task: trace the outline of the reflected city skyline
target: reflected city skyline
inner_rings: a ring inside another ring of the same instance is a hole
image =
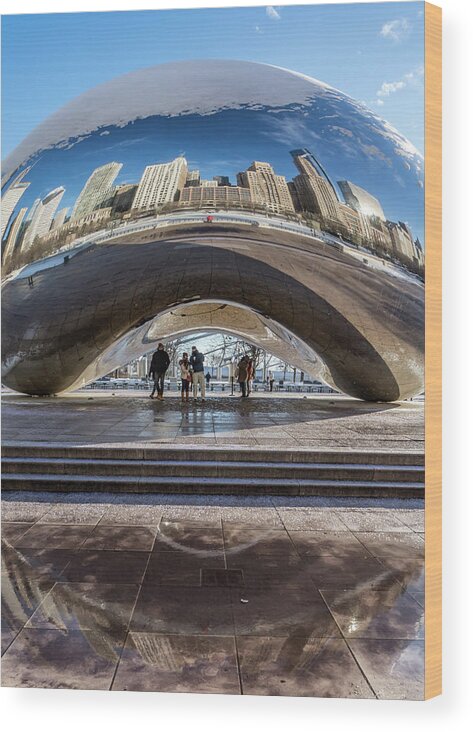
[[[399,262],[415,272],[422,273],[424,261],[423,250],[419,239],[415,239],[406,223],[387,220],[381,202],[371,193],[349,180],[332,181],[321,164],[308,148],[287,151],[298,174],[290,180],[278,174],[269,161],[255,160],[243,171],[233,172],[233,176],[216,174],[207,179],[182,156],[171,161],[149,163],[135,182],[115,184],[123,166],[123,162],[111,161],[93,169],[72,205],[59,208],[67,191],[61,186],[34,200],[31,208],[21,207],[30,184],[27,178],[33,166],[25,168],[5,186],[4,198],[2,263],[6,271],[54,253],[83,235],[115,226],[121,222],[183,210],[228,210],[237,209],[274,215],[309,224],[315,236],[318,231],[329,232],[340,239],[368,249],[376,254]]]

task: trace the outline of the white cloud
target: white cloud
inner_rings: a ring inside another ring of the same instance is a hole
[[[272,20],[277,20],[275,21],[281,20],[281,16],[279,12],[272,6],[267,6],[266,9],[266,15]]]
[[[377,97],[386,97],[405,87],[406,86],[406,82],[402,80],[398,81],[392,82],[383,82],[380,88],[377,92]]]
[[[380,35],[396,42],[399,42],[408,35],[411,29],[409,22],[406,19],[402,18],[387,22],[383,25],[380,31]]]
[[[422,82],[421,80],[424,74],[423,66],[416,69],[407,73],[399,81],[388,82],[384,81],[379,89],[376,93],[377,97],[377,104],[379,105],[383,103],[382,97],[385,98],[407,87],[418,87],[422,89]]]

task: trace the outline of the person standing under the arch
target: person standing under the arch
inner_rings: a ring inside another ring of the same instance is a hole
[[[247,367],[247,396],[251,395],[253,388],[253,382],[255,373],[254,362],[252,358],[249,357]]]
[[[181,375],[181,402],[188,402],[189,398],[189,387],[192,380],[192,373],[188,355],[188,353],[184,352],[180,361],[179,359],[179,364]]]
[[[244,355],[239,362],[237,367],[238,375],[238,380],[240,387],[242,397],[247,397],[248,395],[247,387],[248,377],[248,363],[249,361],[248,356]]]
[[[164,391],[164,381],[166,372],[170,364],[170,359],[168,353],[165,351],[163,343],[159,343],[157,349],[153,354],[149,371],[149,377],[153,378],[154,384],[152,392],[149,397],[153,399],[155,391],[157,392],[157,397],[160,401],[164,399],[163,393]]]
[[[204,365],[205,355],[198,351],[197,346],[192,346],[192,353],[190,359],[190,364],[192,369],[193,389],[193,396],[196,400],[198,393],[198,388],[200,385],[200,389],[202,401],[205,401],[206,392],[205,388]]]

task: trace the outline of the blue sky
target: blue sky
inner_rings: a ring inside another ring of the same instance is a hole
[[[89,88],[126,72],[169,61],[198,58],[225,58],[250,60],[278,65],[313,76],[364,102],[392,124],[423,152],[424,99],[423,92],[423,2],[296,6],[125,12],[16,15],[2,16],[2,99],[3,105],[2,156],[6,155],[39,123],[58,108]]]

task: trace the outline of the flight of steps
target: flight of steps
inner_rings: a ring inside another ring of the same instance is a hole
[[[3,444],[3,468],[2,487],[4,491],[21,491],[157,493],[259,495],[281,495],[422,498],[424,494],[424,459],[421,453],[403,452],[329,451],[305,449],[285,451],[260,447],[225,446],[221,447],[179,446],[129,446],[105,445],[86,446],[28,442]]]

